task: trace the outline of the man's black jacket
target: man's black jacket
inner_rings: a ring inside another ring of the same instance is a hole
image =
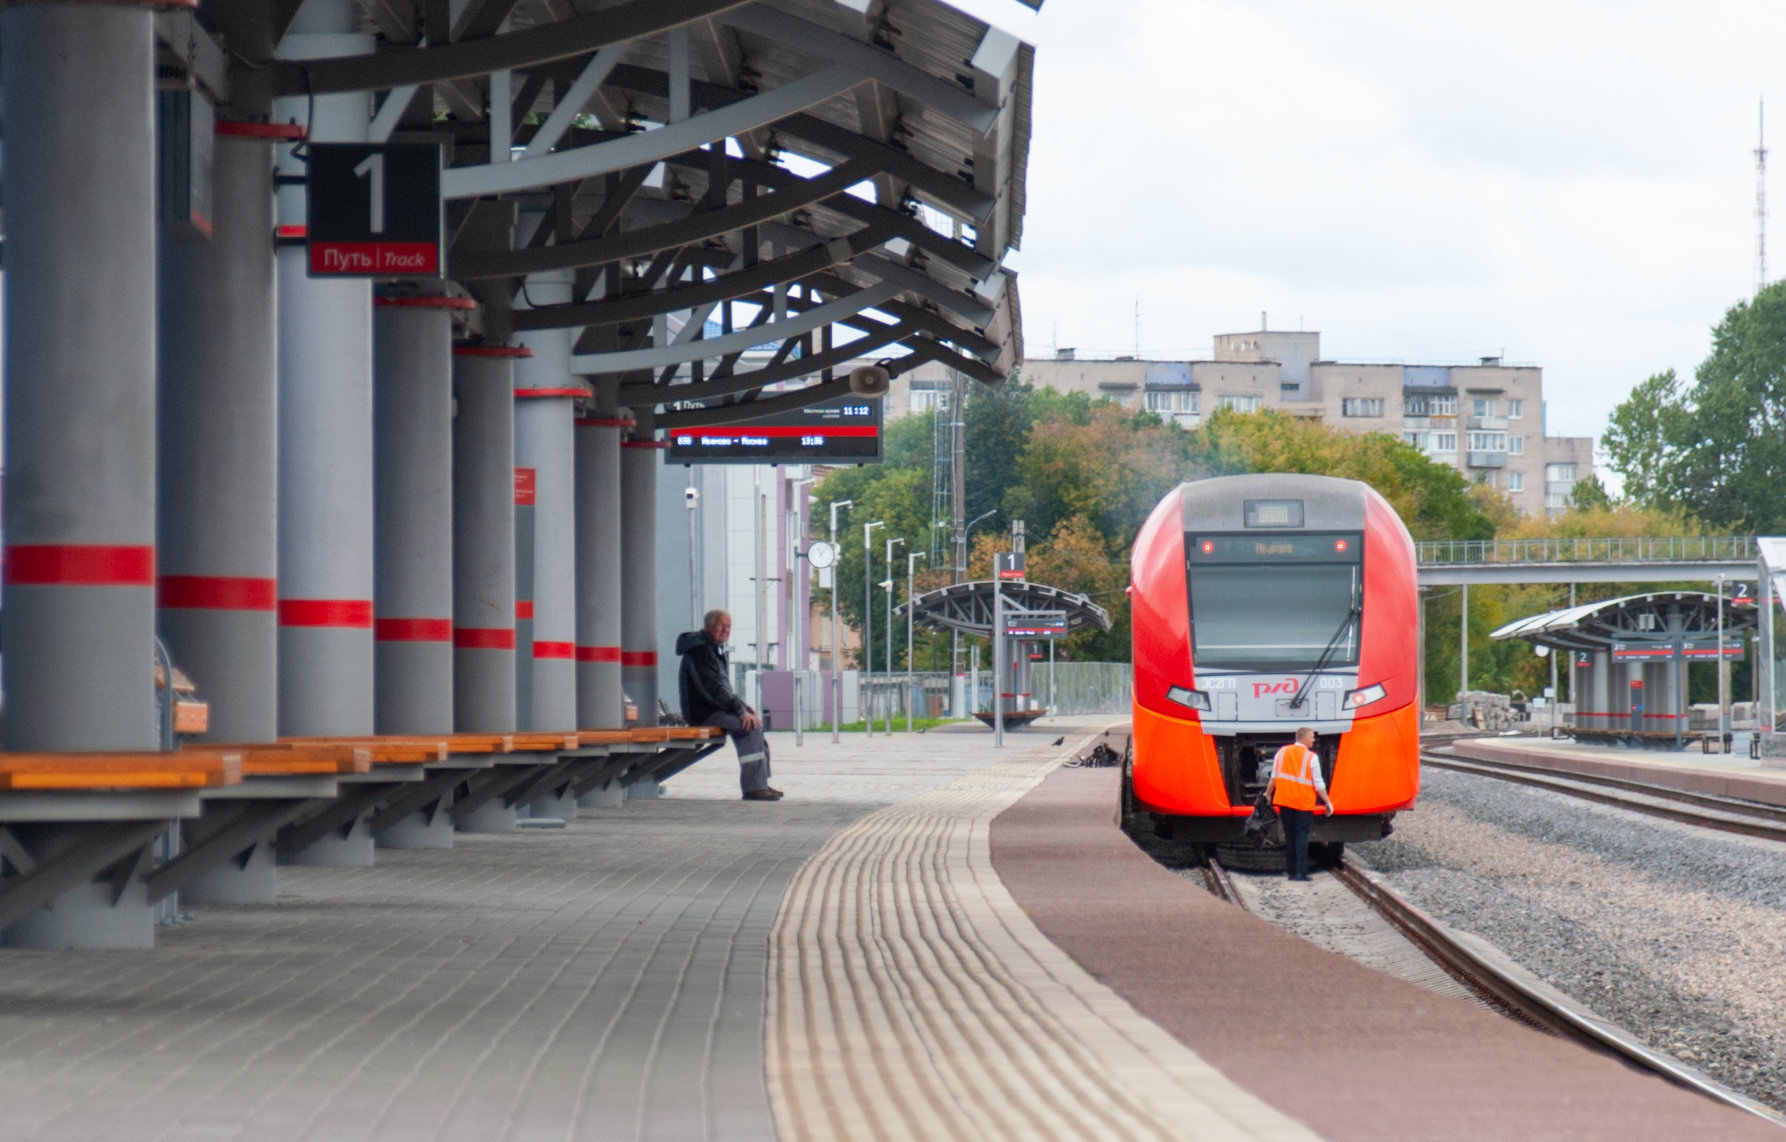
[[[730,687],[724,651],[708,632],[700,630],[682,633],[678,638],[675,651],[682,657],[679,678],[679,687],[682,710],[688,725],[701,725],[715,712],[741,716],[747,708]]]

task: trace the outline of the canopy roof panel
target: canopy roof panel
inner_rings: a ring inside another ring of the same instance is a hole
[[[1022,359],[1021,318],[1016,276],[1000,266],[1022,237],[1034,51],[1031,46],[938,0],[472,0],[355,0],[362,29],[378,38],[376,53],[327,59],[275,59],[244,32],[268,0],[209,0],[212,29],[228,36],[241,64],[236,117],[270,94],[374,93],[374,138],[444,141],[451,241],[448,272],[482,303],[483,334],[495,342],[523,329],[577,329],[575,372],[619,386],[634,413],[664,410],[659,427],[749,420],[763,387],[800,379],[807,403],[849,391],[837,368],[857,355],[881,360],[893,374],[938,359],[988,384],[1000,384]],[[530,308],[522,288],[530,275],[568,272],[575,277],[572,303]],[[274,43],[300,4],[279,0]],[[505,210],[519,211],[511,238],[497,240]],[[726,335],[751,329],[748,356]]]
[[[1566,650],[1605,651],[1615,642],[1669,641],[1676,637],[1688,639],[1716,638],[1719,627],[1718,594],[1703,592],[1669,591],[1635,595],[1585,604],[1520,619],[1491,633],[1494,640],[1524,639],[1535,644]],[[1753,628],[1757,622],[1754,604],[1737,604],[1727,597],[1722,604],[1722,627],[1727,638]]]

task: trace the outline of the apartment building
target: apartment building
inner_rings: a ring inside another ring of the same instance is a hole
[[[1357,364],[1321,360],[1317,332],[1260,331],[1216,336],[1212,360],[1168,361],[1134,359],[1082,360],[1070,349],[1059,349],[1053,359],[1025,359],[1020,376],[1033,385],[1109,398],[1133,409],[1145,408],[1189,428],[1217,409],[1253,412],[1268,408],[1357,431],[1392,433],[1471,479],[1504,490],[1522,513],[1565,510],[1574,483],[1592,473],[1593,438],[1547,436],[1540,367],[1508,366],[1495,356],[1460,365]],[[945,405],[951,379],[942,367],[929,363],[899,378],[885,403],[888,420]]]

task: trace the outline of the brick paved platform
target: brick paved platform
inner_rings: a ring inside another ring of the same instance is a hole
[[[847,738],[836,748],[820,733],[795,750],[790,735],[774,735],[776,782],[790,796],[778,804],[740,802],[731,747],[668,784],[665,798],[591,811],[565,829],[460,836],[453,850],[381,850],[375,869],[283,868],[277,906],[203,909],[192,922],[165,929],[154,951],[0,951],[0,1139],[207,1140],[773,1138],[762,1060],[768,937],[787,886],[805,861],[839,831],[877,808],[943,785],[998,758],[986,733]]]
[[[991,824],[991,855],[999,878],[1029,919],[1076,962],[1224,1075],[1326,1137],[1373,1142],[1392,1139],[1601,1139],[1778,1138],[1775,1125],[1634,1071],[1610,1057],[1534,1031],[1461,1000],[1444,997],[1328,951],[1229,905],[1153,861],[1121,832],[1114,821],[1120,774],[1114,769],[1057,770]]]

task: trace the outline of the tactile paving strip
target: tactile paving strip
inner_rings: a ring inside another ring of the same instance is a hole
[[[1090,746],[1091,734],[1059,746],[1034,749],[867,817],[836,836],[803,866],[786,894],[770,942],[767,1057],[770,1094],[781,1138],[1304,1139],[1314,1134],[1236,1086],[1072,962],[1030,923],[991,868],[989,823],[1065,758]]]

